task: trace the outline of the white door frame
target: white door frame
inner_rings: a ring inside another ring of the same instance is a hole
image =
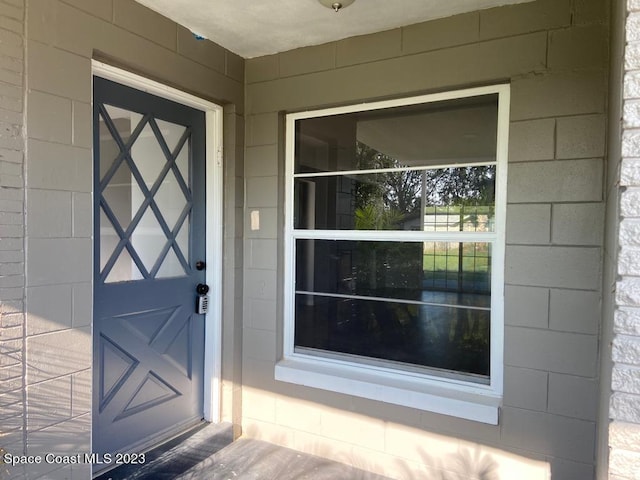
[[[223,132],[222,128],[223,110],[221,106],[176,89],[92,59],[92,74],[205,112],[206,144],[206,259],[207,267],[205,273],[206,282],[210,287],[210,308],[205,317],[204,386],[203,412],[205,420],[216,423],[220,421],[221,378],[222,324],[222,253],[223,243]]]

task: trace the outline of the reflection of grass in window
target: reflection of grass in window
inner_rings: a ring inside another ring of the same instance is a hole
[[[449,248],[445,247],[427,248],[423,256],[423,269],[426,271],[458,271],[458,252],[457,248]],[[489,251],[487,245],[477,245],[473,252],[473,244],[465,245],[463,249],[463,271],[488,271],[490,263]]]
[[[426,272],[458,272],[458,257],[450,255],[446,256],[442,255],[425,254],[423,257],[423,270]],[[481,256],[474,257],[472,256],[464,256],[462,264],[462,272],[489,272],[490,261],[489,257]]]
[[[480,243],[467,243],[463,244],[438,242],[425,244],[423,251],[423,269],[425,285],[432,288],[444,290],[472,291],[483,292],[489,291],[489,276],[491,269],[491,261],[488,244]],[[462,256],[460,256],[459,248],[462,248]]]

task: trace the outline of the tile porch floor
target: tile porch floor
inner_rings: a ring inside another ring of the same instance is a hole
[[[100,475],[94,480],[122,480],[126,479],[147,480],[167,480],[171,479],[186,480],[391,480],[391,479],[336,462],[292,450],[261,441],[241,438],[232,443],[232,430],[230,424],[203,425],[147,453],[147,463],[143,466],[123,466]]]

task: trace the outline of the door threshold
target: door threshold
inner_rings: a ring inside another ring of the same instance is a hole
[[[152,480],[172,479],[183,473],[231,443],[233,439],[233,426],[229,423],[211,424],[206,422],[202,422],[189,430],[145,452],[145,459],[144,464],[132,465],[122,465],[108,471],[99,472],[92,479],[97,480],[122,480],[127,479]]]

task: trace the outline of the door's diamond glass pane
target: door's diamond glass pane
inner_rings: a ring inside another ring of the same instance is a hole
[[[158,222],[152,210],[148,208],[133,232],[131,239],[131,243],[148,271],[152,269],[167,241],[167,239]]]
[[[181,276],[185,275],[185,271],[183,267],[173,249],[170,249],[163,262],[155,278],[165,278]]]
[[[173,152],[178,142],[184,133],[186,129],[186,127],[172,123],[167,121],[156,119],[156,122],[167,145],[170,151]]]
[[[131,155],[136,166],[140,172],[145,183],[149,189],[157,180],[162,169],[165,165],[167,160],[150,125],[147,124],[136,140],[131,149]]]
[[[121,227],[126,230],[130,223],[132,218],[136,215],[143,201],[144,197],[127,164],[123,162],[114,175],[103,192],[102,196],[113,212]]]
[[[105,266],[115,249],[120,240],[121,239],[101,207],[100,212],[100,222],[99,226],[100,230],[100,271],[103,272]]]
[[[161,185],[154,198],[161,212],[164,219],[171,230],[173,230],[179,217],[186,205],[187,201],[178,183],[173,171],[169,171],[165,177]]]
[[[190,183],[189,160],[189,149],[190,147],[188,139],[183,146],[179,154],[176,158],[176,164],[185,183],[190,190]]]
[[[115,159],[120,155],[121,150],[101,115],[99,124],[100,146],[100,179],[102,180]],[[142,118],[140,114],[108,105],[104,105],[107,112],[111,120],[122,143],[126,145],[130,138],[132,132],[136,127]]]
[[[178,246],[186,261],[189,262],[189,238],[190,214],[185,220],[176,238],[176,242]]]
[[[114,266],[109,273],[104,283],[111,283],[143,279],[143,277],[137,266],[126,249],[123,249]]]
[[[142,118],[141,114],[110,105],[105,104],[104,106],[110,118],[116,126],[118,132],[124,143],[128,141],[131,133],[136,127]]]
[[[190,139],[179,145],[188,128],[165,120],[155,119],[160,135],[156,135],[150,123],[142,123],[144,115],[104,103],[105,113],[101,113],[99,118],[100,158],[98,169],[101,181],[108,183],[101,194],[102,200],[107,206],[100,208],[100,229],[101,241],[100,254],[101,270],[106,277],[106,282],[130,281],[144,278],[143,269],[150,273],[159,262],[157,277],[172,277],[185,275],[185,268],[179,259],[189,257],[189,216],[178,226],[178,220],[189,204],[189,194],[184,194],[180,184],[185,183],[189,189],[190,177]],[[137,169],[145,185],[150,189],[158,180],[162,171],[169,161],[162,148],[164,142],[172,154],[178,152],[175,160],[176,166],[168,171],[154,195],[154,201],[159,208],[158,218],[151,208],[147,207],[137,224],[131,224],[145,202],[142,184],[137,181],[133,173]],[[114,265],[107,273],[104,269],[121,239],[115,227],[133,230],[128,247],[132,253],[125,248],[119,254]],[[168,250],[165,258],[159,259],[169,241],[161,225],[163,220],[171,230],[179,230],[175,245]],[[139,265],[132,259],[133,249],[139,257]],[[137,129],[139,133],[132,139],[132,134]]]
[[[135,129],[136,129],[143,118],[141,114],[109,105],[104,105],[107,112],[113,123],[116,128],[118,134],[125,145],[129,143],[131,135]]]
[[[100,115],[98,128],[99,130],[99,141],[100,159],[99,163],[100,169],[100,180],[103,180],[105,175],[112,165],[115,160],[121,152],[120,148],[114,139],[103,117]]]

